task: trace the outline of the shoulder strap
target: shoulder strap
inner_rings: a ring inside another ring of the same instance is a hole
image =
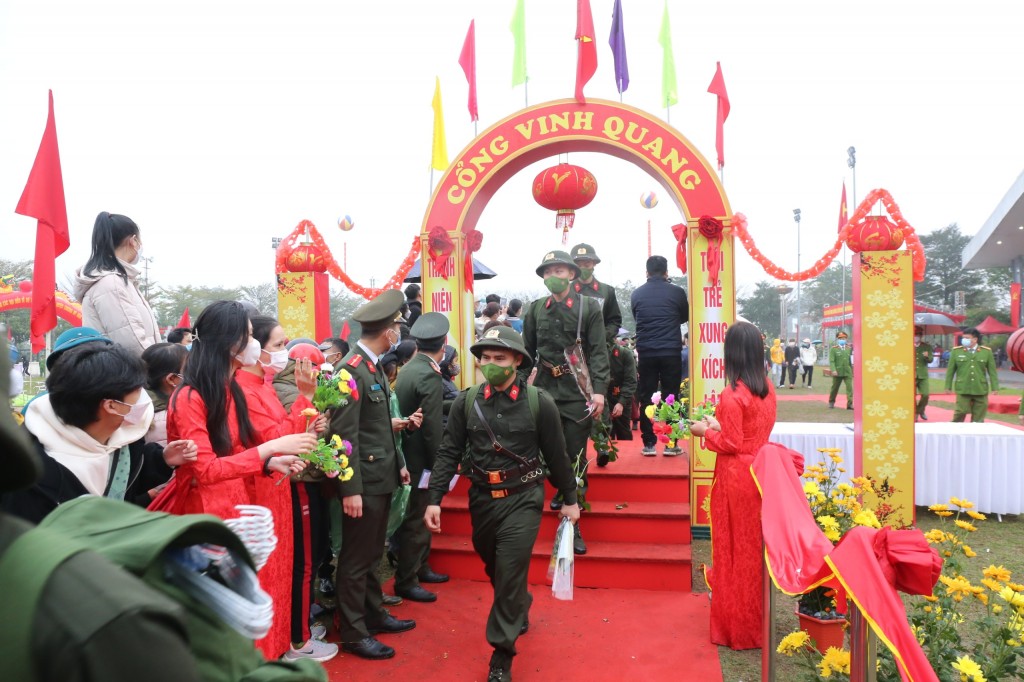
[[[82,544],[60,533],[44,528],[35,527],[17,538],[0,557],[0,594],[4,595],[3,611],[5,616],[0,623],[0,654],[5,662],[4,668],[12,674],[11,679],[35,679],[31,656],[31,639],[32,624],[40,596],[53,571],[70,557],[86,549]]]
[[[576,343],[581,345],[582,341],[581,336],[582,324],[583,310],[586,304],[584,299],[588,298],[577,293],[578,300],[580,304],[578,314],[578,321],[576,335]]]
[[[480,389],[481,384],[475,384],[468,389],[466,393],[466,400],[464,405],[465,411],[465,418],[467,425],[470,417],[472,406],[475,402]]]
[[[535,386],[528,384],[527,387],[527,397],[530,410],[535,427],[537,423],[539,412],[539,394],[538,390]]]

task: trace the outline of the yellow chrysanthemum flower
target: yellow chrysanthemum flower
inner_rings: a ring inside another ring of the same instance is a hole
[[[999,614],[1003,611],[1003,607],[1000,605],[996,604],[992,606],[992,610],[994,614],[998,615]]]
[[[850,652],[829,646],[818,665],[822,677],[826,678],[830,678],[833,672],[849,674],[850,670]]]
[[[951,577],[940,574],[939,579],[946,587],[947,594],[956,598],[957,595],[966,596],[973,594],[973,587],[967,579],[962,576]]]
[[[804,483],[803,488],[805,495],[814,496],[818,495],[820,493],[820,489],[814,481],[808,481]]]
[[[948,505],[942,504],[937,504],[927,507],[931,511],[944,511],[948,510]]]
[[[873,510],[868,509],[860,512],[853,519],[854,524],[862,526],[867,526],[873,528],[881,528],[881,525],[876,516]]]
[[[934,544],[938,544],[944,542],[946,538],[945,532],[939,529],[933,529],[924,534],[926,539],[930,543]]]
[[[930,602],[937,602],[939,598],[933,595],[926,595],[925,594],[924,599]]]
[[[787,635],[782,639],[777,648],[777,652],[788,656],[792,656],[798,651],[805,647],[810,640],[810,636],[805,631],[796,631]]]
[[[1021,593],[1019,592],[1024,592],[1024,585],[1008,581],[1006,585],[1016,592]]]
[[[977,527],[970,523],[962,520],[955,520],[955,525],[960,528],[969,532],[973,532],[977,531]]]
[[[971,558],[978,556],[968,545],[964,544],[962,548],[966,557]]]
[[[340,436],[336,434],[334,434],[331,439],[331,446],[336,449],[339,449],[343,447],[343,442]]]
[[[1016,608],[1017,607],[1024,607],[1024,595],[1014,591],[1009,587],[1004,587],[999,592],[999,596],[1005,601]]]
[[[986,520],[986,515],[972,510],[967,510],[967,515],[973,519],[981,521]]]
[[[341,381],[346,381],[346,382],[352,378],[351,374],[345,369],[341,369],[338,375]]]
[[[991,565],[983,570],[983,576],[1003,583],[1009,582],[1011,577],[1011,571],[1001,565],[999,566]]]
[[[339,467],[342,469],[348,469],[350,464],[349,459],[346,455],[342,454],[338,458]]]
[[[1001,590],[1003,586],[998,582],[989,578],[983,578],[980,582],[986,587],[990,590],[997,593]]]
[[[988,605],[989,598],[987,593],[982,592],[980,593],[975,593],[975,597],[984,605]]]
[[[354,469],[350,468],[345,468],[342,472],[339,477],[342,482],[346,482],[352,479],[354,475]]]
[[[936,511],[935,514],[941,517],[948,517],[953,516],[954,512],[950,511]]]
[[[962,675],[962,680],[964,676],[972,678],[972,682],[987,682],[981,672],[981,667],[967,655],[960,657],[950,665]]]

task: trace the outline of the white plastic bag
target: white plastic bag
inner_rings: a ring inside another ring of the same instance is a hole
[[[574,531],[573,525],[568,518],[563,518],[557,531],[554,552],[552,558],[553,571],[549,570],[552,581],[552,593],[555,598],[561,600],[573,600],[574,564],[574,553],[573,549]]]

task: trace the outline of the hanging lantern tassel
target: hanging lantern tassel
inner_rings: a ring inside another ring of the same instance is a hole
[[[562,244],[567,244],[568,238],[568,234],[574,223],[575,213],[574,209],[558,209],[556,217],[556,229],[562,229]]]

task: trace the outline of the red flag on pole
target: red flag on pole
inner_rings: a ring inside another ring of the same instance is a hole
[[[350,335],[351,335],[351,331],[350,326],[348,321],[346,320],[343,325],[339,333],[339,338],[347,342]]]
[[[841,232],[847,223],[848,219],[847,200],[845,184],[845,180],[844,180],[842,189],[841,202],[839,217],[838,231]]]
[[[472,121],[478,121],[477,89],[476,80],[475,35],[475,20],[471,20],[459,59],[459,63],[465,74],[468,84],[468,108]]]
[[[176,328],[182,328],[191,329],[192,325],[191,320],[190,322],[189,308],[186,306],[183,313],[176,326]]]
[[[716,62],[716,72],[706,92],[717,95],[716,138],[716,147],[719,170],[724,167],[724,123],[730,112],[730,104],[720,62]]]
[[[1011,326],[1018,328],[1021,326],[1021,297],[1022,283],[1015,282],[1010,284],[1010,308]]]
[[[30,321],[32,352],[37,353],[45,347],[44,335],[57,325],[55,294],[55,259],[69,248],[70,243],[65,200],[54,115],[52,89],[49,93],[48,115],[46,125],[33,167],[15,212],[38,219],[33,274],[32,304]]]
[[[595,34],[591,9],[589,0],[578,0],[577,15],[577,28],[575,38],[578,42],[578,54],[575,96],[576,100],[582,104],[586,103],[583,91],[584,87],[597,70],[597,49],[595,41]]]

